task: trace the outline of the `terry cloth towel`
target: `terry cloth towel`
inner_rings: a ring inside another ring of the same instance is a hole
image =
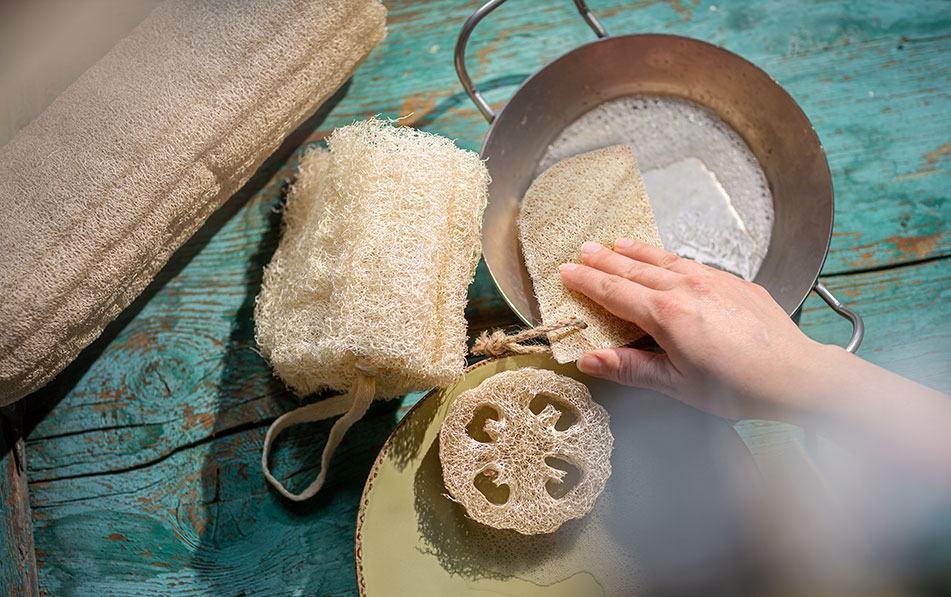
[[[0,405],[7,404],[42,386],[71,361],[141,292],[172,255],[230,195],[242,186],[285,137],[332,95],[385,37],[385,8],[376,0],[169,0],[161,5],[0,150],[0,394]]]

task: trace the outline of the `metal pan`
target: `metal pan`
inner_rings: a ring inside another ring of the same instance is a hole
[[[469,96],[490,123],[481,151],[492,178],[483,227],[483,256],[492,279],[509,306],[527,325],[539,325],[541,318],[516,233],[518,206],[548,146],[573,121],[599,104],[620,97],[635,95],[678,96],[709,108],[744,139],[762,167],[774,199],[774,221],[768,250],[754,281],[764,286],[791,317],[796,315],[812,289],[853,325],[853,334],[845,349],[854,352],[861,342],[865,328],[859,315],[844,306],[817,280],[829,248],[833,225],[833,187],[825,154],[811,123],[789,94],[765,72],[735,54],[700,40],[671,35],[643,34],[610,37],[582,0],[575,0],[576,7],[599,39],[562,55],[525,80],[496,115],[470,80],[464,61],[466,44],[477,23],[506,0],[489,0],[464,23],[455,48],[456,71]]]

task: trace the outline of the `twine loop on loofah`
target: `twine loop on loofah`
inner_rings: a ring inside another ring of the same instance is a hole
[[[587,328],[587,323],[577,318],[571,318],[546,325],[542,325],[521,331],[512,335],[506,335],[502,330],[495,330],[490,334],[484,330],[474,342],[470,352],[474,355],[497,357],[513,354],[551,354],[551,346],[541,344],[520,344],[520,342],[537,338],[554,332],[573,329],[583,329]]]
[[[377,373],[377,369],[371,362],[364,358],[360,357],[355,360],[353,364],[354,368],[359,374],[370,377],[374,377]]]
[[[353,384],[347,393],[298,408],[277,418],[268,429],[264,442],[262,457],[262,469],[266,478],[279,493],[293,501],[303,501],[315,495],[323,486],[333,453],[345,434],[352,424],[363,417],[374,398],[376,389],[375,376],[378,370],[370,361],[358,356],[352,364],[356,374]],[[281,431],[294,425],[322,420],[342,414],[332,427],[322,454],[320,471],[316,479],[302,492],[298,494],[290,493],[271,473],[267,464],[271,445]]]

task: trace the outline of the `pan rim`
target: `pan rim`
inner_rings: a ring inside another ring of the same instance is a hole
[[[740,62],[765,78],[808,127],[808,131],[815,140],[816,148],[822,159],[822,173],[828,182],[829,207],[823,234],[825,239],[815,272],[811,276],[805,291],[795,304],[784,308],[792,318],[797,315],[818,281],[827,258],[834,228],[834,186],[825,149],[814,126],[799,104],[783,86],[764,70],[745,58],[720,46],[699,39],[672,34],[656,33],[639,33],[605,37],[582,44],[548,62],[524,79],[496,113],[484,137],[480,151],[480,158],[486,161],[491,173],[491,166],[486,158],[486,148],[507,109],[539,76],[570,56],[599,44],[617,43],[635,39],[641,42],[653,39],[691,44],[705,51],[723,54],[726,59]],[[525,324],[531,327],[535,325],[513,302],[503,288],[492,265],[483,253],[482,260],[495,287],[513,313]],[[722,117],[715,109],[696,99],[672,94],[653,94],[680,97],[709,109]],[[741,133],[730,127],[748,143]],[[489,202],[492,200],[490,187]],[[751,281],[756,282],[758,275]]]

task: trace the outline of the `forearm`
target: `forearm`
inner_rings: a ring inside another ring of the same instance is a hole
[[[915,463],[947,486],[951,486],[951,397],[888,371],[834,346],[818,345],[811,356],[811,376],[802,378],[795,386],[802,392],[799,419],[804,426],[811,426],[831,438],[843,437],[873,443],[898,462]]]
[[[763,287],[648,245],[619,239],[612,251],[590,242],[581,248],[583,265],[565,264],[560,272],[566,287],[586,295],[615,316],[635,323],[652,336],[665,351],[663,355],[627,348],[595,349],[579,362],[579,368],[587,374],[660,391],[707,412],[730,419],[751,418],[777,420],[809,427],[857,447],[857,452],[875,462],[888,459],[905,468],[923,471],[951,489],[951,398],[862,360],[838,347],[822,345],[806,337]]]

